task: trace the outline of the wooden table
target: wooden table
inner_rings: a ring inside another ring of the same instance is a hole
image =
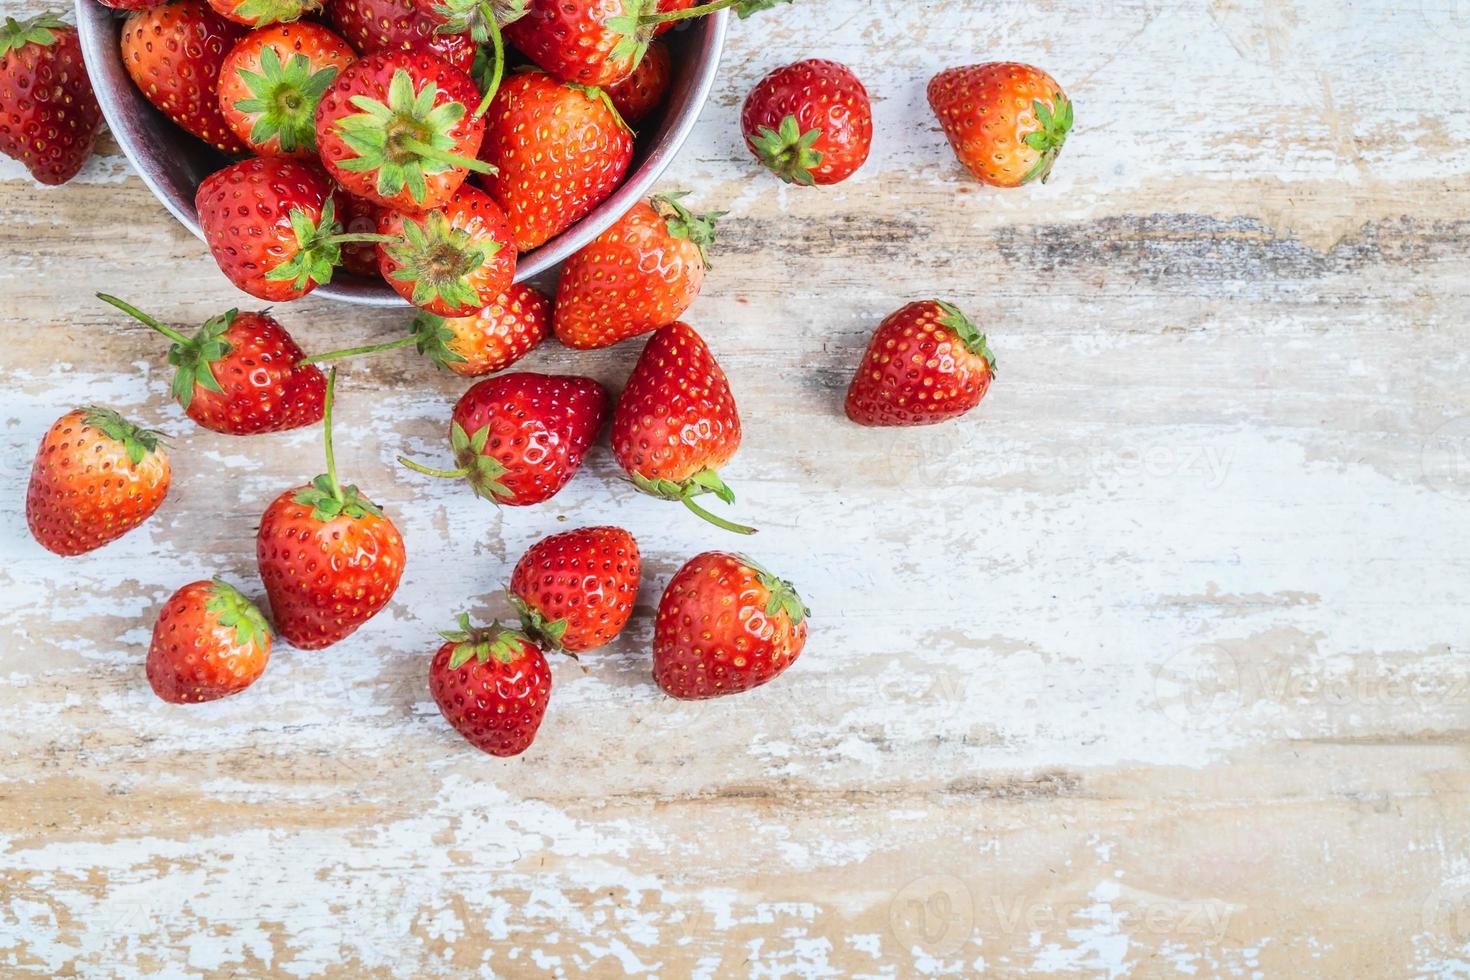
[[[662,696],[648,676],[652,612],[665,581],[694,552],[736,542],[624,484],[605,446],[548,506],[501,510],[394,466],[396,453],[443,459],[447,409],[464,384],[406,353],[353,363],[340,380],[339,460],[405,531],[410,565],[393,605],[350,641],[323,653],[279,648],[265,677],[243,697],[191,709],[156,701],[141,669],[154,613],[181,583],[219,573],[256,593],[253,528],[270,498],[320,471],[317,430],[238,440],[198,430],[169,402],[161,339],[91,298],[104,289],[184,323],[242,302],[107,144],[76,183],[41,191],[6,163],[0,307],[5,316],[0,679],[0,974],[155,976],[661,975],[667,977],[1010,974],[1463,975],[1470,970],[1470,782],[1465,775],[1470,623],[1470,390],[1467,386],[1470,18],[1454,0],[803,2],[733,27],[724,73],[694,138],[662,186],[690,188],[697,206],[728,209],[709,282],[689,318],[713,343],[743,408],[746,442],[726,474],[763,534],[741,546],[799,584],[815,615],[800,663],[770,688],[719,702],[683,704]],[[502,586],[521,551],[549,531],[604,521],[626,525],[642,542],[647,570],[636,619],[615,647],[555,667],[555,696],[536,746],[514,762],[475,754],[447,729],[426,692],[426,660],[455,614],[505,615]],[[80,401],[100,401],[169,430],[176,489],[146,528],[83,560],[52,558],[26,536],[21,499],[35,443],[53,418]],[[1001,369],[988,401],[963,422],[919,431],[861,431],[842,417],[841,395],[871,328],[903,301],[951,297],[988,329]],[[939,66],[1008,57],[1039,62],[1076,100],[1078,126],[1049,186],[996,192],[962,177],[927,110],[923,85]],[[879,130],[871,162],[853,181],[827,190],[787,189],[758,171],[736,135],[739,101],[770,66],[814,54],[846,61],[870,84]],[[277,311],[310,349],[396,337],[407,317],[306,300]],[[526,364],[622,385],[637,343],[586,355],[549,345]]]

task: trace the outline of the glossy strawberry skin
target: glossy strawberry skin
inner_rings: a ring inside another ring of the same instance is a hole
[[[617,460],[628,473],[651,480],[662,479],[680,483],[704,469],[717,470],[731,459],[740,446],[741,428],[737,407],[725,376],[701,337],[688,325],[678,321],[655,332],[646,345],[613,412],[612,443]]]
[[[494,458],[506,471],[497,480],[510,493],[494,493],[494,499],[503,505],[524,506],[545,502],[561,490],[575,474],[605,422],[611,406],[610,396],[595,380],[576,376],[552,376],[527,372],[510,372],[480,381],[463,394],[453,410],[453,422],[472,436],[489,425],[489,432],[482,455]]]
[[[439,298],[422,305],[423,309],[446,318],[471,316],[492,303],[512,285],[516,269],[517,253],[506,215],[488,194],[468,185],[459,187],[445,204],[436,209],[448,219],[449,226],[468,235],[471,244],[484,246],[495,253],[488,260],[469,273],[466,278],[476,297],[474,301],[461,306],[454,306]],[[377,248],[380,276],[408,302],[414,302],[414,283],[397,276],[402,266],[394,257],[394,247],[380,244]],[[386,209],[381,215],[377,232],[399,238],[403,235],[405,221],[421,223],[427,218]]]
[[[527,14],[506,27],[505,34],[516,47],[544,70],[563,81],[587,85],[606,86],[628,76],[635,69],[631,58],[614,58],[612,53],[624,36],[606,26],[607,19],[627,14],[628,3],[624,0],[530,0]],[[659,0],[659,12],[686,9],[694,5],[694,0]]]
[[[322,163],[340,186],[350,193],[388,208],[416,213],[443,206],[465,180],[469,170],[458,166],[426,176],[427,191],[422,201],[415,198],[407,186],[387,197],[378,191],[376,170],[356,171],[343,168],[344,162],[358,158],[358,153],[345,142],[336,125],[339,121],[362,111],[350,101],[360,96],[386,103],[390,83],[396,71],[407,71],[416,94],[431,82],[437,90],[432,106],[439,107],[456,101],[467,108],[464,115],[448,130],[453,142],[446,152],[472,160],[480,150],[486,121],[472,116],[480,100],[480,92],[469,75],[428,51],[386,50],[365,56],[345,69],[324,95],[317,109],[317,142]]]
[[[927,90],[928,100],[959,160],[978,179],[993,186],[1009,188],[1025,184],[1035,173],[1041,154],[1026,143],[1027,136],[1041,128],[1032,103],[1039,101],[1055,112],[1061,88],[1049,74],[1027,64],[999,62],[948,69],[932,77]]]
[[[295,22],[305,15],[319,9],[319,3],[315,0],[275,0],[275,8],[268,13],[251,13],[249,0],[208,0],[212,8],[224,18],[250,28],[257,28],[283,22]],[[255,4],[262,7],[267,5]]]
[[[316,288],[313,280],[298,288],[292,280],[269,280],[266,275],[300,251],[289,213],[298,208],[315,223],[321,220],[323,207],[332,191],[332,184],[316,166],[285,157],[259,157],[240,161],[210,175],[202,182],[196,194],[196,205],[204,237],[219,267],[236,287],[257,298],[274,302],[294,300]]]
[[[237,314],[222,336],[230,350],[212,365],[212,373],[224,392],[215,392],[196,383],[185,414],[205,428],[225,434],[241,435],[290,430],[322,421],[326,380],[321,370],[312,364],[300,364],[305,353],[281,325],[266,313],[245,312]]]
[[[171,469],[166,451],[159,444],[135,464],[128,457],[123,444],[88,421],[89,411],[79,408],[61,417],[43,437],[34,461],[26,498],[26,518],[34,540],[57,555],[73,556],[100,548],[148,520],[162,504],[170,485]]]
[[[446,367],[461,376],[480,377],[508,368],[536,348],[551,331],[552,301],[537,289],[521,284],[514,284],[483,309],[465,317],[447,319],[444,325],[453,335],[446,346],[463,360],[446,362]]]
[[[649,47],[644,57],[630,75],[607,86],[605,90],[625,122],[636,127],[663,104],[672,80],[672,59],[665,41],[654,41]]]
[[[265,48],[272,48],[283,67],[295,56],[306,57],[311,74],[328,69],[342,70],[356,58],[356,54],[345,41],[320,24],[304,21],[273,25],[252,31],[229,51],[220,70],[217,98],[225,122],[239,139],[258,155],[284,155],[310,160],[316,157],[314,144],[305,143],[287,151],[282,148],[280,136],[275,133],[258,142],[251,137],[261,113],[242,111],[236,105],[254,97],[242,72],[262,76],[261,57]],[[304,105],[301,112],[314,112],[314,106]]]
[[[761,580],[759,571],[737,555],[708,551],[691,559],[671,578],[658,606],[653,643],[653,670],[656,683],[669,695],[684,700],[703,699],[742,692],[768,683],[792,665],[802,651],[808,634],[805,616],[795,621],[783,608],[767,614],[771,591]]]
[[[356,518],[343,514],[326,521],[316,519],[312,507],[296,501],[296,496],[312,488],[299,486],[280,495],[264,512],[257,536],[257,561],[279,637],[299,649],[321,649],[343,640],[384,608],[391,599],[400,582],[406,558],[403,539],[390,519],[369,514]]]
[[[146,662],[146,675],[156,696],[169,703],[202,703],[236,694],[253,684],[264,672],[270,655],[270,635],[260,621],[261,631],[241,642],[236,626],[221,622],[221,612],[211,608],[220,586],[206,579],[183,586],[168,599],[155,622]]]
[[[249,150],[228,126],[220,110],[216,94],[219,74],[226,55],[246,32],[244,27],[220,16],[203,0],[176,0],[170,3],[132,13],[124,23],[120,42],[123,62],[131,78],[147,99],[183,130],[228,154],[243,155]]]
[[[469,37],[461,34],[438,32],[439,20],[418,8],[412,0],[333,0],[327,6],[331,21],[352,46],[363,55],[389,51],[427,51],[445,60],[461,71],[469,72],[474,65],[475,46]]]
[[[641,572],[641,558],[635,538],[623,528],[604,526],[577,529],[552,535],[531,546],[514,568],[509,592],[546,623],[567,622],[558,644],[567,652],[580,653],[608,644],[626,626],[636,600]]]
[[[486,128],[479,159],[498,167],[498,173],[479,177],[482,185],[504,209],[510,221],[517,249],[523,252],[539,246],[583,218],[617,188],[632,162],[633,136],[606,104],[539,72],[528,72],[505,80],[485,116]],[[546,147],[558,147],[559,153],[546,153]]]
[[[551,671],[544,654],[529,642],[518,643],[517,658],[506,664],[493,657],[483,661],[472,657],[456,668],[449,666],[457,644],[451,641],[441,646],[432,659],[429,668],[430,692],[444,717],[456,731],[475,747],[493,756],[508,757],[521,754],[532,744],[546,711],[552,684]]]
[[[36,180],[46,185],[60,185],[72,179],[90,156],[101,125],[101,113],[82,59],[77,31],[69,26],[48,28],[53,39],[49,43],[25,42],[0,56],[0,153],[21,162]]]
[[[993,364],[982,354],[970,351],[953,330],[941,322],[946,313],[936,301],[922,301],[906,305],[886,318],[875,331],[847,393],[845,410],[850,420],[865,426],[911,426],[937,423],[958,417],[975,408],[985,396],[993,378]]]
[[[822,131],[810,148],[822,154],[821,162],[810,170],[812,183],[825,186],[843,181],[860,168],[869,155],[872,138],[872,118],[869,97],[860,80],[845,65],[822,59],[812,59],[783,66],[766,75],[749,93],[742,109],[741,126],[749,148],[759,157],[755,139],[762,126],[776,132],[785,118],[794,115],[799,132]]]

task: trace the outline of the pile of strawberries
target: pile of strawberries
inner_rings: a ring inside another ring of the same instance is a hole
[[[465,481],[476,494],[505,507],[541,504],[564,488],[610,423],[612,451],[634,486],[734,534],[755,532],[709,511],[699,498],[736,499],[721,473],[741,445],[740,417],[728,381],[703,337],[680,319],[701,291],[719,213],[695,214],[672,192],[640,203],[564,264],[555,300],[515,280],[517,257],[577,223],[619,186],[633,157],[633,125],[659,108],[673,69],[658,35],[677,21],[731,7],[743,16],[787,0],[334,0],[145,0],[106,0],[131,10],[120,34],[123,60],[142,93],[185,131],[240,159],[206,178],[195,198],[208,245],[224,274],[245,293],[274,303],[300,298],[341,268],[384,280],[421,311],[399,339],[310,356],[268,312],[225,311],[188,335],[117,297],[98,296],[168,338],[174,397],[197,425],[241,437],[323,423],[326,471],[271,501],[260,520],[256,554],[276,636],[301,649],[322,649],[347,638],[391,601],[408,563],[403,540],[390,518],[359,487],[339,481],[331,442],[336,360],[412,346],[439,366],[476,381],[455,404],[447,428],[452,467],[399,459],[418,474]],[[429,663],[429,689],[448,722],[476,747],[514,756],[532,744],[551,694],[547,651],[577,655],[608,643],[627,625],[641,581],[639,544],[623,528],[590,526],[542,539],[516,563],[507,589],[521,627],[478,627],[463,616]],[[689,560],[665,586],[654,627],[652,674],[665,693],[688,700],[736,693],[767,683],[793,664],[806,642],[808,611],[792,585],[740,555],[712,550]],[[116,539],[155,514],[169,490],[170,466],[161,434],[91,405],[65,413],[41,440],[25,507],[34,539],[58,555],[80,555]],[[849,386],[845,412],[857,425],[908,426],[952,420],[979,405],[996,372],[986,337],[954,304],[930,299],[905,306],[879,324]],[[1007,188],[1047,178],[1072,124],[1072,105],[1051,76],[1023,64],[995,63],[943,71],[929,83],[929,100],[958,157],[981,181]],[[740,119],[746,145],[771,172],[798,187],[838,183],[863,166],[873,137],[867,90],[846,66],[814,58],[773,70],[747,96]],[[45,182],[63,183],[81,168],[101,123],[73,30],[50,15],[0,28],[0,147]],[[156,622],[145,669],[154,692],[169,702],[201,702],[239,693],[264,672],[274,634],[260,611],[235,587],[219,580],[188,583],[166,602]],[[567,347],[591,350],[649,334],[632,374],[616,399],[592,378],[504,371],[553,334]],[[507,37],[531,64],[506,77]]]

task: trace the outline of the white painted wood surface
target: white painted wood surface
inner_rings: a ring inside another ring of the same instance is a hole
[[[605,446],[550,505],[504,511],[394,467],[394,455],[443,456],[446,411],[464,384],[405,354],[352,365],[341,378],[341,466],[399,522],[411,557],[397,600],[355,638],[323,653],[278,649],[266,676],[244,696],[193,709],[165,706],[150,694],[141,667],[155,609],[178,584],[220,573],[258,595],[252,533],[270,498],[319,471],[317,431],[236,440],[195,429],[171,403],[159,339],[91,298],[101,288],[185,322],[242,302],[109,147],[71,187],[42,191],[4,164],[0,308],[4,313],[0,566],[0,973],[102,976],[686,975],[772,977],[963,975],[1465,975],[1470,969],[1469,607],[1470,395],[1465,384],[1470,277],[1470,10],[1454,0],[1077,0],[923,3],[804,0],[734,28],[723,77],[691,143],[663,185],[730,212],[705,292],[690,314],[730,373],[748,435],[727,476],[762,533],[748,550],[799,584],[815,614],[800,662],[772,687],[717,703],[679,704],[649,681],[650,618],[664,581],[692,553],[735,542],[624,485]],[[638,615],[615,647],[556,667],[553,703],[533,751],[509,763],[474,754],[443,725],[424,686],[435,630],[459,612],[505,614],[500,590],[522,549],[553,529],[617,521],[638,535],[647,562]],[[22,494],[36,440],[56,415],[86,399],[162,425],[173,436],[176,486],[156,520],[82,560],[52,558],[26,537]],[[985,324],[1001,363],[997,386],[970,419],[925,431],[862,432],[841,417],[841,393],[873,325],[905,300],[948,296]],[[939,66],[999,58],[1036,61],[1070,89],[1079,123],[1049,186],[1001,193],[964,180],[924,106],[923,84]],[[737,138],[738,105],[755,78],[778,63],[818,54],[848,62],[871,87],[879,134],[871,162],[854,180],[826,191],[785,189],[758,172]],[[307,301],[279,310],[305,347],[318,350],[395,336],[406,318]],[[526,363],[622,384],[638,344],[587,355],[548,346]]]

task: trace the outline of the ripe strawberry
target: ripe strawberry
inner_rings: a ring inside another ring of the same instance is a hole
[[[417,9],[414,0],[332,0],[327,5],[329,17],[338,30],[358,52],[365,55],[388,51],[425,51],[438,56],[462,71],[469,72],[474,64],[477,46],[467,34],[439,31],[441,20]]]
[[[263,515],[257,535],[257,561],[279,636],[299,649],[321,649],[346,638],[385,607],[399,586],[406,558],[403,540],[394,524],[355,485],[341,486],[337,478],[332,444],[331,413],[336,369],[328,378],[324,422],[327,471],[307,485],[288,490],[272,502]]]
[[[509,592],[522,621],[522,629],[544,648],[576,654],[607,644],[623,629],[631,615],[639,586],[641,563],[637,541],[625,530],[615,527],[589,527],[551,535],[532,546],[515,566]]]
[[[345,235],[337,222],[331,184],[315,165],[285,157],[257,157],[234,163],[204,179],[196,194],[197,215],[207,243],[221,270],[236,287],[258,298],[274,302],[297,299],[331,280],[343,243],[351,241],[382,241],[381,235]]]
[[[766,167],[786,182],[807,186],[836,184],[852,175],[867,160],[872,140],[872,116],[868,94],[859,79],[845,66],[829,60],[811,59],[783,66],[766,75],[749,93],[742,109],[741,126],[748,148]]]
[[[908,304],[885,319],[876,330],[851,383],[846,400],[846,413],[852,421],[865,426],[909,426],[937,423],[957,417],[976,407],[985,395],[995,374],[996,362],[983,333],[953,305],[942,301],[925,301]]]
[[[128,10],[136,10],[147,9],[160,6],[169,0],[97,0],[104,6],[115,9]]]
[[[323,164],[346,191],[390,208],[418,212],[443,206],[461,185],[470,170],[484,171],[488,168],[476,159],[484,131],[484,119],[469,114],[481,96],[472,78],[449,63],[426,51],[386,51],[364,57],[342,71],[320,101],[316,116],[317,142]]]
[[[212,8],[222,16],[237,23],[256,28],[278,23],[295,21],[308,14],[315,13],[320,7],[320,0],[208,0]]]
[[[629,126],[636,126],[662,105],[672,80],[672,59],[666,43],[656,39],[648,48],[644,57],[627,77],[604,87],[615,108]]]
[[[315,365],[303,362],[304,352],[278,322],[267,314],[230,310],[205,322],[191,339],[118,298],[98,293],[98,297],[174,341],[168,352],[169,363],[176,366],[171,394],[192,420],[210,431],[238,435],[287,430],[313,424],[322,419],[325,377]]]
[[[618,186],[632,161],[633,136],[601,90],[564,84],[541,72],[528,72],[510,78],[500,87],[487,113],[481,159],[497,171],[481,178],[481,183],[508,214],[516,246],[521,252],[536,248],[588,214]]]
[[[349,44],[326,28],[311,21],[276,25],[252,31],[229,51],[221,68],[217,98],[225,120],[230,129],[258,155],[284,155],[310,159],[316,156],[315,111],[322,95],[343,68],[357,58]]]
[[[429,663],[429,691],[451,727],[475,747],[491,755],[506,757],[519,755],[531,746],[545,713],[552,685],[552,676],[544,654],[523,634],[494,623],[488,629],[473,629],[467,615],[460,616],[460,629],[440,633],[446,641]]]
[[[708,492],[731,504],[736,497],[717,471],[735,455],[740,443],[740,420],[727,379],[701,337],[688,325],[678,321],[655,332],[646,345],[613,412],[612,445],[617,459],[640,491],[662,499],[678,501],[702,519],[738,534],[755,534],[754,529],[722,520],[702,508],[693,499]]]
[[[654,677],[661,690],[674,697],[690,701],[743,692],[770,682],[794,663],[806,642],[809,612],[790,582],[779,579],[749,559],[713,550],[694,557],[672,577],[659,603],[653,641]]]
[[[471,316],[489,305],[513,283],[517,255],[505,215],[488,194],[469,186],[461,186],[445,204],[420,216],[394,211],[383,212],[378,231],[394,241],[379,245],[380,274],[401,296],[420,308],[444,317]]]
[[[60,185],[75,176],[90,156],[101,124],[101,113],[82,59],[77,31],[53,15],[47,14],[20,23],[7,17],[0,29],[0,154],[20,161],[36,180],[44,184]]]
[[[484,308],[466,317],[446,319],[425,313],[416,318],[414,327],[419,351],[455,373],[467,377],[479,377],[505,369],[518,361],[542,342],[549,332],[552,307],[550,299],[534,288],[521,284],[514,284]]]
[[[245,28],[220,16],[203,0],[177,0],[166,4],[130,14],[123,26],[120,43],[123,62],[132,80],[148,100],[183,130],[230,155],[247,154],[248,148],[229,127],[220,110],[216,92],[220,69],[229,50],[245,35]]]
[[[1045,183],[1073,125],[1073,106],[1053,77],[1033,66],[1008,62],[983,64],[945,70],[933,77],[928,86],[928,100],[960,162],[980,181],[999,187],[1015,187],[1038,179]]]
[[[611,404],[608,393],[590,378],[515,372],[480,381],[465,392],[453,410],[449,437],[458,469],[449,471],[429,468],[400,456],[398,461],[419,473],[442,478],[467,478],[477,495],[509,506],[526,506],[549,500],[572,479],[605,422]]]
[[[515,46],[540,67],[563,81],[592,86],[605,86],[628,76],[641,60],[659,24],[649,18],[661,12],[681,12],[692,6],[694,0],[530,0],[528,14],[506,28],[506,34]]]
[[[640,204],[565,262],[557,296],[554,324],[559,341],[575,349],[602,348],[676,322],[697,296],[709,264],[706,249],[715,241],[715,222],[724,212],[695,215],[679,203],[680,193],[656,196]]]
[[[218,579],[193,582],[177,590],[165,604],[155,623],[146,662],[146,675],[155,694],[164,701],[177,704],[212,701],[238,693],[257,681],[268,663],[272,635],[258,609],[243,594],[225,582]]]
[[[27,525],[36,541],[57,555],[70,556],[94,550],[118,538],[151,517],[164,500],[170,484],[170,465],[159,432],[138,428],[110,409],[88,406],[64,414],[43,437],[32,468],[26,500]]]

